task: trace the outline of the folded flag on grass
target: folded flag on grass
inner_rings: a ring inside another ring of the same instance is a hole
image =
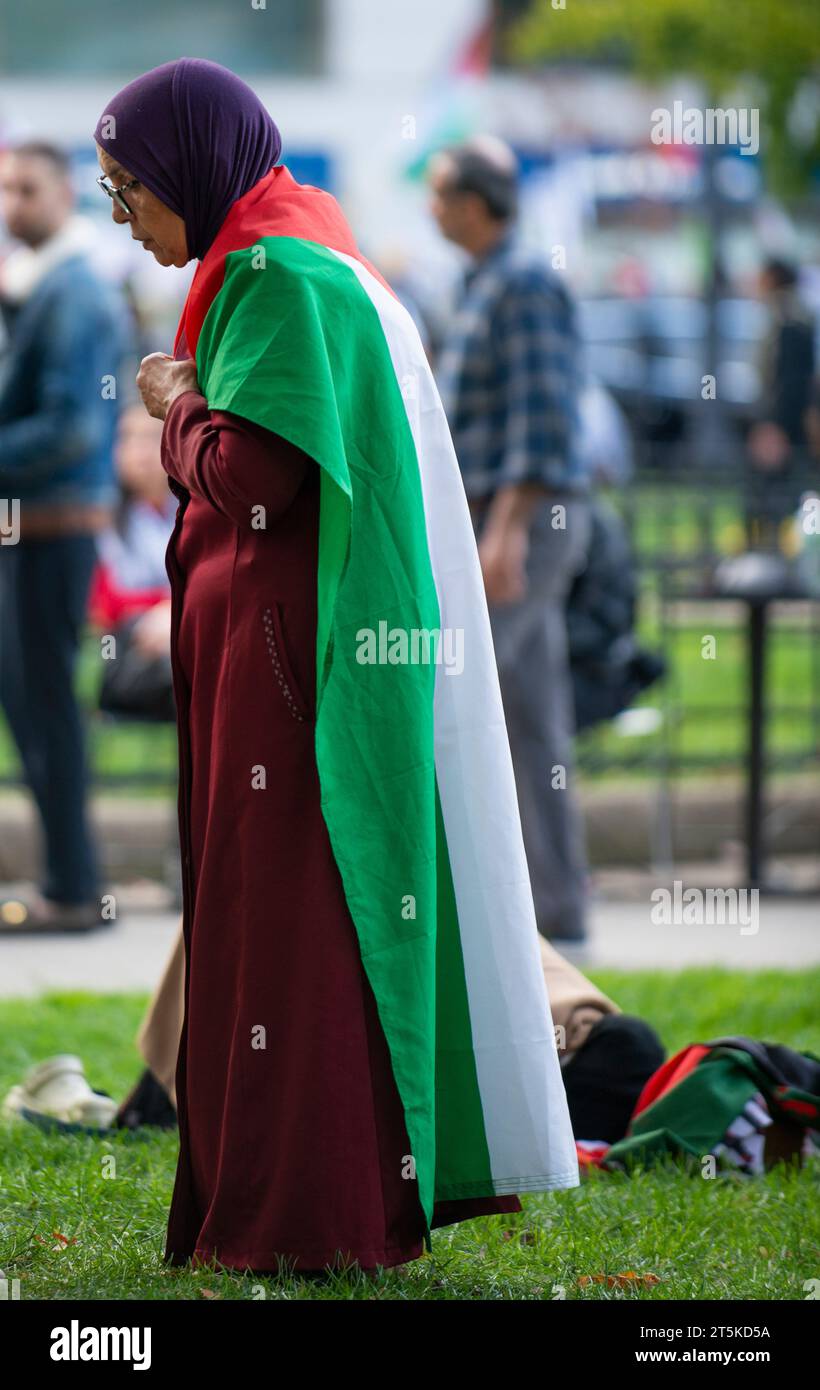
[[[581,1167],[626,1168],[637,1162],[645,1166],[666,1156],[692,1156],[700,1160],[709,1154],[747,1175],[759,1174],[780,1158],[798,1158],[802,1161],[820,1152],[820,1058],[779,1045],[762,1043],[741,1036],[688,1046],[668,1060],[649,1079],[636,1104],[626,1137],[613,1145],[581,1142],[577,1147]]]

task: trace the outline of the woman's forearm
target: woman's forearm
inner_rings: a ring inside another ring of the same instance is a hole
[[[241,527],[265,528],[269,522],[282,515],[293,502],[312,461],[304,452],[275,433],[229,412],[211,411],[199,391],[186,391],[173,401],[166,416],[162,438],[161,459],[166,472],[191,493],[204,500]]]

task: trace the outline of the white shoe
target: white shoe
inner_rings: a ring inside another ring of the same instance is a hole
[[[52,1118],[66,1124],[74,1124],[102,1129],[110,1128],[117,1109],[117,1102],[112,1098],[94,1092],[85,1077],[82,1060],[77,1056],[62,1054],[48,1059],[31,1069],[22,1083],[12,1087],[3,1104],[5,1115],[25,1117],[24,1111]]]

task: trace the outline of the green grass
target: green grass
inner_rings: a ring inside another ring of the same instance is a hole
[[[469,1221],[434,1232],[432,1255],[372,1277],[343,1272],[324,1284],[296,1278],[268,1279],[223,1270],[165,1269],[161,1256],[176,1159],[176,1135],[167,1133],[105,1138],[49,1136],[31,1127],[4,1123],[0,1125],[0,1269],[21,1280],[21,1297],[36,1299],[173,1299],[266,1297],[280,1299],[552,1299],[562,1294],[571,1299],[803,1299],[802,1283],[820,1272],[820,1210],[817,1163],[799,1172],[781,1167],[756,1180],[728,1174],[707,1182],[676,1167],[626,1174],[593,1175],[577,1190],[524,1197],[522,1214]],[[747,973],[708,969],[671,974],[596,972],[595,979],[627,1012],[640,1013],[657,1028],[669,1050],[734,1031],[820,1052],[820,1030],[813,1005],[820,989],[820,971]],[[0,1002],[0,1086],[3,1092],[33,1063],[60,1050],[80,1053],[92,1084],[120,1097],[137,1076],[139,1065],[133,1039],[145,1002],[144,996],[72,996]],[[598,1284],[581,1288],[579,1277],[628,1271],[659,1276],[655,1286],[624,1291]],[[64,1245],[52,1235],[56,1230],[73,1243]],[[103,1176],[114,1160],[114,1176]]]

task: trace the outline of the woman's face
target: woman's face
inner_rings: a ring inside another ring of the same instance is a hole
[[[133,211],[129,217],[114,198],[110,199],[114,223],[130,223],[132,238],[141,242],[146,250],[152,253],[160,265],[184,267],[189,259],[184,221],[141,183],[136,183],[123,195]],[[101,170],[115,188],[129,182],[133,175],[97,144],[98,157]]]

